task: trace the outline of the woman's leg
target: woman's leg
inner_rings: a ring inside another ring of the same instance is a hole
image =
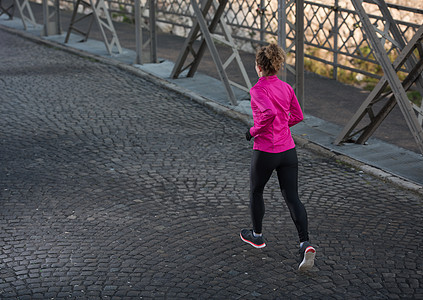
[[[272,173],[275,168],[274,154],[254,150],[251,162],[250,177],[250,207],[253,227],[254,232],[259,234],[262,233],[262,221],[264,216],[265,210],[263,195],[264,188],[270,177]]]
[[[309,238],[308,233],[308,222],[306,210],[298,196],[298,161],[296,149],[295,148],[282,153],[280,165],[276,168],[281,191],[286,203],[290,211],[291,217],[297,229],[300,241],[301,242],[308,241]]]

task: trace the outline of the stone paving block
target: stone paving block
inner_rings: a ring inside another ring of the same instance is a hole
[[[299,194],[309,213],[311,239],[317,250],[316,267],[303,275],[297,272],[297,240],[294,226],[282,198],[274,175],[265,191],[266,211],[264,227],[269,246],[261,250],[250,248],[239,239],[239,229],[251,226],[248,208],[248,178],[252,144],[244,140],[245,124],[228,118],[160,85],[117,68],[36,44],[0,30],[0,41],[6,45],[0,58],[0,292],[0,299],[47,298],[101,299],[161,298],[176,299],[195,298],[232,299],[362,298],[417,298],[422,296],[422,196],[362,172],[347,163],[298,147],[300,165]]]

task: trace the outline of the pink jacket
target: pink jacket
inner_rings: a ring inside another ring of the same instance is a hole
[[[272,153],[278,153],[286,151],[295,147],[294,141],[291,135],[290,128],[303,120],[303,115],[299,104],[295,94],[291,86],[281,80],[275,75],[261,78],[250,90],[251,98],[251,107],[253,112],[254,126],[250,128],[250,133],[254,138],[254,144],[253,149]]]

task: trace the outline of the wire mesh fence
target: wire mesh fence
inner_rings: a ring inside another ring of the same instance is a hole
[[[364,32],[358,15],[353,8],[350,0],[305,0],[304,5],[305,57],[309,60],[308,64],[313,64],[317,62],[323,65],[324,75],[336,79],[346,71],[357,80],[367,77],[380,78],[381,70]],[[259,45],[277,41],[283,13],[286,21],[285,27],[286,37],[285,43],[288,54],[288,63],[290,54],[295,56],[295,0],[233,0],[228,3],[225,13],[225,20],[231,29],[234,40],[239,49],[249,52],[254,52]],[[181,36],[187,36],[195,18],[194,13],[189,0],[156,0],[156,19],[159,30]],[[423,7],[409,7],[395,4],[387,3],[388,7],[396,22],[405,41],[409,41],[417,30],[423,18]],[[134,0],[107,0],[112,17],[117,21],[134,22]],[[384,19],[376,7],[370,17],[375,26],[383,28]],[[394,43],[386,39],[385,44],[387,50],[393,61],[396,56]],[[141,0],[141,7],[147,21],[149,8],[149,0]],[[60,3],[62,8],[73,9],[75,0],[64,0]],[[365,0],[365,5],[374,6],[369,0]]]

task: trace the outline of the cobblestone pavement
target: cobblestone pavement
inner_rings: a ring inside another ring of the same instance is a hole
[[[239,229],[250,226],[248,207],[248,175],[252,144],[244,140],[245,125],[210,111],[175,92],[167,90],[154,83],[110,66],[37,44],[5,32],[0,31],[0,213],[0,299],[66,298],[77,299],[163,298],[172,299],[295,299],[299,298],[338,299],[358,298],[367,299],[423,298],[422,235],[423,197],[400,189],[305,149],[298,149],[300,164],[300,197],[308,209],[311,238],[318,251],[315,269],[306,273],[297,273],[297,240],[294,226],[279,193],[276,177],[272,177],[265,192],[267,211],[263,225],[268,247],[256,250],[239,239]]]

